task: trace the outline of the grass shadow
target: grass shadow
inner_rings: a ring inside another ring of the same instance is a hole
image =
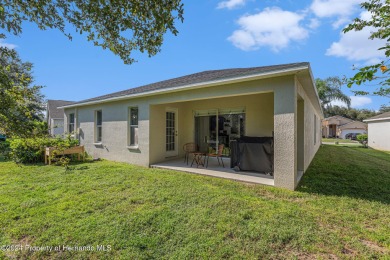
[[[381,203],[390,204],[390,153],[359,147],[345,146],[323,145],[316,155],[301,181],[298,190],[303,192],[336,196],[345,196],[360,199],[381,202]]]

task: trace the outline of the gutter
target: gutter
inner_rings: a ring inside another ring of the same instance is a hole
[[[390,120],[390,117],[386,117],[388,118],[384,118],[372,119],[368,119],[362,121],[364,122],[373,122],[377,121]]]
[[[287,69],[270,72],[263,73],[240,77],[219,80],[209,81],[187,85],[157,90],[135,94],[126,95],[122,96],[109,98],[105,99],[86,102],[82,103],[66,105],[64,106],[58,107],[58,109],[78,107],[82,106],[109,102],[129,99],[142,97],[155,95],[162,94],[190,89],[195,89],[213,86],[222,84],[233,83],[243,81],[248,81],[278,75],[282,76],[292,74],[299,71],[307,69],[311,70],[309,66],[302,66],[295,68],[291,69]],[[318,97],[318,92],[316,96]],[[311,78],[312,76],[310,72]]]

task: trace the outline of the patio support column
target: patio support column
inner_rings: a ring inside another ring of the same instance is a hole
[[[150,115],[150,105],[147,103],[142,103],[137,106],[138,108],[138,136],[139,148],[137,149],[130,150],[131,153],[135,153],[136,154],[140,153],[143,155],[139,157],[139,159],[138,164],[146,166],[149,166],[150,150],[150,143],[149,139],[150,135],[150,119],[149,121]]]
[[[293,80],[289,85],[286,81],[286,85],[276,88],[274,94],[274,185],[277,187],[288,188],[286,189],[294,190],[297,184],[297,91]]]

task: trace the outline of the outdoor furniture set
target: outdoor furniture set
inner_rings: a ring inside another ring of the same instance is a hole
[[[222,159],[224,147],[224,144],[222,144],[218,145],[218,149],[215,153],[211,152],[207,152],[207,153],[199,151],[198,150],[198,146],[194,143],[187,143],[182,147],[185,152],[184,162],[186,162],[188,166],[189,155],[193,155],[193,159],[191,164],[191,168],[196,163],[197,167],[202,166],[207,168],[209,159],[211,157],[217,158],[218,162],[218,164],[223,166],[224,167],[225,167]]]

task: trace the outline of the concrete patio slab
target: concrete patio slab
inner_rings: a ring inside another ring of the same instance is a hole
[[[215,160],[210,159],[209,163],[208,168],[201,166],[198,167],[194,164],[191,168],[191,160],[188,165],[183,161],[183,157],[178,159],[175,159],[164,162],[151,165],[150,167],[154,168],[158,168],[167,169],[190,173],[204,175],[221,178],[229,179],[243,182],[259,184],[263,184],[267,185],[274,186],[274,180],[272,176],[254,172],[237,172],[230,168],[230,159],[227,158],[223,159],[225,167],[219,166],[216,159]]]

